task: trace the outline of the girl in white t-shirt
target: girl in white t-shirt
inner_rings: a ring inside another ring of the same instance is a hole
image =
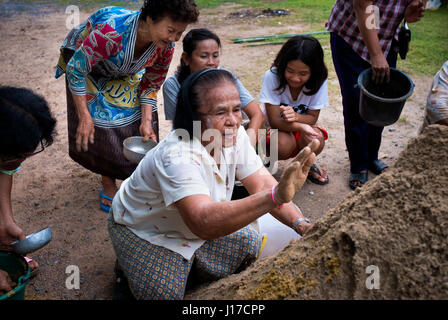
[[[323,149],[328,136],[326,130],[316,125],[321,109],[328,106],[328,90],[326,80],[328,72],[324,62],[324,57],[321,45],[315,38],[307,36],[296,36],[291,38],[283,45],[271,67],[263,76],[260,97],[260,103],[264,104],[264,112],[269,125],[267,139],[269,144],[270,128],[278,130],[278,160],[285,160],[293,157],[312,140],[317,138],[320,142],[320,147],[315,154],[319,154]],[[312,182],[323,185],[329,182],[326,170],[313,165],[307,178]]]

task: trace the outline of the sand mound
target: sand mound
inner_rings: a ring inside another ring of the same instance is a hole
[[[352,193],[335,208],[329,211],[303,239],[293,241],[282,251],[276,255],[259,261],[241,273],[229,277],[187,293],[185,299],[448,299],[448,127],[434,125],[428,127],[421,135],[411,141],[388,172],[372,180],[360,190]]]

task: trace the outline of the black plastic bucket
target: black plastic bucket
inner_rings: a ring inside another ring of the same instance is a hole
[[[410,78],[403,72],[394,68],[390,68],[390,82],[376,85],[372,80],[372,69],[370,68],[363,71],[358,78],[358,86],[360,90],[359,112],[362,118],[371,125],[380,126],[386,126],[395,123],[399,118],[407,98],[410,97],[414,89],[414,84]]]

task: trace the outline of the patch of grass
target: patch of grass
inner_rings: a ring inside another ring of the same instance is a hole
[[[448,58],[448,8],[444,8],[433,11],[426,11],[423,19],[417,23],[410,24],[411,36],[410,48],[405,60],[398,59],[398,68],[402,69],[406,72],[411,72],[429,75],[434,75],[440,69],[442,65]]]
[[[284,25],[290,23],[299,21],[307,24],[315,29],[318,28],[323,30],[323,26],[322,22],[328,19],[334,0],[308,0],[304,1],[290,0],[277,1],[261,0],[236,0],[232,1],[208,0],[195,0],[199,8],[213,8],[225,4],[237,4],[241,6],[241,8],[256,8],[261,10],[270,8],[272,9],[289,10],[291,15],[280,17],[273,17],[267,20],[261,20],[261,24],[271,26],[279,25],[279,21]]]
[[[244,1],[235,1],[217,0],[197,0],[195,1],[199,8],[215,8],[222,5],[232,3],[238,4],[236,3],[241,3],[245,4]]]
[[[301,11],[305,14],[311,14],[308,18],[310,20],[320,21],[327,19],[331,10],[334,0],[307,0],[303,1],[291,0],[276,1],[264,0],[236,0],[232,1],[212,0],[196,0],[196,2],[200,8],[213,8],[225,4],[240,4],[246,7],[250,7],[264,9],[270,8],[273,9],[279,9],[297,11],[297,12]]]
[[[98,8],[108,6],[119,6],[128,8],[133,9],[137,9],[141,7],[143,0],[127,0],[122,1],[106,0],[23,0],[17,1],[1,0],[0,2],[4,2],[29,3],[43,4],[63,6],[74,5],[78,6],[81,9],[87,9]]]

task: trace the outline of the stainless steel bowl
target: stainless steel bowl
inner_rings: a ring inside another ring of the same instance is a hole
[[[52,237],[52,233],[50,227],[44,229],[26,236],[26,239],[19,241],[15,241],[9,245],[12,247],[13,251],[21,255],[25,255],[29,253],[33,252],[43,247],[51,241]]]
[[[151,139],[146,142],[142,142],[142,136],[135,136],[127,138],[123,141],[123,152],[126,159],[131,162],[137,164],[142,160],[146,153],[157,145],[157,142]]]

